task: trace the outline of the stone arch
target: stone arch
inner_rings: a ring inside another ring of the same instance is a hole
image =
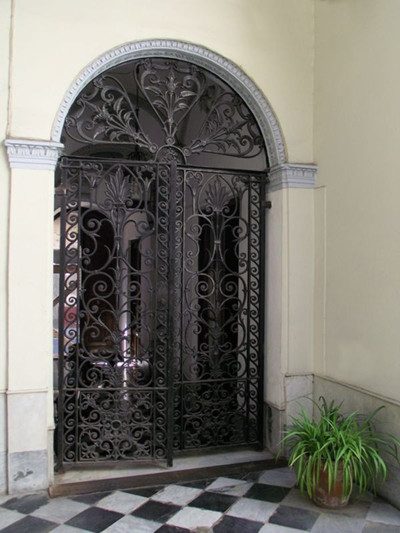
[[[52,141],[59,142],[61,137],[64,122],[71,106],[82,89],[97,76],[112,67],[133,59],[149,57],[164,57],[185,60],[208,70],[225,80],[244,100],[254,115],[262,132],[268,155],[271,168],[287,163],[287,156],[284,140],[279,123],[270,105],[264,96],[254,83],[237,65],[216,53],[204,47],[185,42],[170,40],[144,40],[130,43],[114,48],[95,60],[79,74],[66,93],[56,116],[52,132]]]

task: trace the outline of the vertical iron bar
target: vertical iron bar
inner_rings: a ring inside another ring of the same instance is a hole
[[[265,327],[265,313],[266,303],[260,306],[259,313],[259,347],[258,351],[259,355],[258,386],[258,435],[259,445],[262,450],[264,443],[264,385],[265,381],[264,376],[264,362],[265,356],[264,352],[265,348],[265,335],[264,331]],[[265,236],[266,233],[265,228],[266,221],[265,210],[263,207],[265,197],[267,192],[268,173],[263,181],[258,181],[259,185],[259,211],[260,215],[259,238],[260,262],[259,271],[259,302],[266,302],[266,284],[265,282],[266,274],[265,270],[266,266],[266,256],[265,247],[266,243]]]
[[[64,444],[64,351],[64,301],[65,289],[64,285],[65,281],[65,236],[66,214],[66,193],[65,176],[66,172],[62,168],[61,173],[61,185],[59,189],[56,193],[60,198],[61,207],[60,216],[60,256],[59,279],[59,308],[58,313],[59,317],[58,330],[58,349],[59,353],[58,368],[58,391],[57,406],[58,410],[57,433],[57,454],[56,471],[60,472],[63,470]]]
[[[187,239],[186,232],[187,211],[186,190],[190,191],[186,184],[187,180],[187,169],[183,169],[183,180],[182,184],[183,202],[182,225],[182,257],[181,292],[181,306],[180,310],[181,316],[181,353],[180,376],[179,395],[180,393],[180,441],[181,449],[184,450],[185,440],[184,434],[185,420],[183,416],[184,412],[184,387],[183,383],[184,379],[184,356],[185,352],[184,348],[185,344],[183,336],[185,329],[184,317],[185,295],[185,285],[186,281],[185,274],[185,263]],[[195,212],[194,207],[193,191],[191,191],[188,201],[192,207],[189,210],[189,216]]]
[[[157,333],[159,304],[157,298],[155,299],[154,308],[155,316],[154,323],[155,331],[153,331],[154,338],[152,362],[154,370],[151,382],[152,408],[154,412],[152,424],[152,430],[151,437],[152,441],[150,444],[151,450],[151,456],[153,459],[156,455],[157,449],[157,442],[156,438],[157,432],[157,412],[156,407],[157,403],[156,386],[156,373],[158,349],[158,343],[159,339]],[[160,182],[161,166],[157,164],[154,167],[156,172],[155,195],[155,205],[154,209],[155,213],[154,229],[155,235],[154,243],[155,249],[155,253],[154,268],[155,272],[154,277],[156,284],[158,283],[158,260],[159,254],[158,245],[160,228],[159,223]],[[140,305],[139,318],[140,328],[142,328],[143,315],[142,306],[142,301],[143,297],[142,292],[142,275],[140,281]],[[141,273],[145,270],[142,262],[144,257],[140,256],[140,269]],[[140,254],[140,244],[138,249]]]
[[[79,164],[78,177],[78,188],[77,211],[78,215],[77,230],[76,274],[76,327],[75,372],[75,392],[74,396],[75,408],[75,432],[76,454],[76,460],[79,460],[81,452],[79,433],[79,417],[80,413],[78,400],[80,396],[79,391],[80,387],[79,358],[81,338],[80,321],[81,285],[83,279],[82,276],[82,252],[81,241],[82,235],[81,231],[82,221],[82,168]]]
[[[174,413],[173,406],[174,391],[173,384],[175,329],[175,319],[174,315],[175,301],[174,293],[175,271],[175,247],[176,241],[175,237],[176,219],[176,181],[177,167],[175,162],[171,162],[171,167],[169,197],[169,262],[168,285],[168,328],[169,332],[168,339],[167,362],[167,462],[168,466],[172,466],[173,460],[173,417]]]
[[[179,170],[182,174],[181,186],[182,208],[181,212],[180,257],[180,264],[179,273],[180,277],[179,284],[180,289],[179,300],[179,319],[180,323],[179,330],[180,337],[179,342],[179,375],[177,387],[179,403],[178,406],[180,417],[178,421],[179,427],[179,449],[184,450],[184,439],[183,426],[184,422],[183,417],[184,410],[183,399],[183,376],[184,342],[183,338],[184,326],[183,316],[184,296],[185,268],[185,261],[184,263],[185,251],[186,235],[185,231],[186,225],[185,223],[186,219],[186,169],[183,167],[179,167]]]
[[[247,353],[246,358],[246,383],[245,387],[246,401],[246,419],[245,438],[246,442],[249,442],[250,411],[250,387],[249,383],[250,379],[250,345],[251,317],[251,266],[252,258],[251,247],[252,231],[253,233],[252,222],[251,200],[252,192],[252,175],[247,175],[248,190],[247,220],[248,224],[247,249],[248,258],[247,256],[247,320],[246,343],[246,349]]]

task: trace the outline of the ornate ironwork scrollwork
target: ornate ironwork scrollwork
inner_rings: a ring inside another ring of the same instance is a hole
[[[63,196],[62,221],[61,316],[62,332],[60,361],[59,450],[61,462],[167,459],[170,429],[173,425],[173,450],[259,443],[261,374],[260,353],[262,328],[260,303],[263,182],[251,173],[180,168],[174,176],[169,164],[65,158],[61,163]],[[173,314],[173,332],[167,329]],[[169,407],[170,400],[174,403],[172,416]],[[175,218],[170,221],[171,205]]]
[[[259,250],[262,237],[261,211],[262,183],[250,174],[185,169],[184,174],[182,216],[179,241],[182,245],[181,269],[180,274],[182,298],[181,303],[181,315],[180,366],[176,376],[174,406],[175,420],[174,429],[176,449],[186,449],[260,442],[259,394],[262,389],[260,371],[260,310],[259,305],[261,256]]]
[[[66,118],[63,139],[67,152],[71,154],[83,145],[96,145],[104,150],[113,145],[125,150],[125,158],[165,161],[175,160],[179,163],[198,162],[201,155],[223,156],[220,163],[223,167],[228,158],[252,159],[258,162],[259,170],[265,169],[264,147],[261,133],[252,113],[242,99],[224,82],[212,74],[192,64],[172,59],[153,58],[130,61],[95,78],[78,97]]]
[[[170,165],[145,163],[119,164],[112,161],[77,160],[64,158],[61,163],[62,179],[65,192],[62,209],[62,249],[60,322],[63,326],[61,336],[59,401],[59,459],[63,462],[72,462],[159,459],[167,457],[166,433],[167,421],[167,344],[166,321],[168,305],[167,281],[169,273],[168,228]]]

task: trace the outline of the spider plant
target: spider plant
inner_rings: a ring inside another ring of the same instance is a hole
[[[319,403],[313,402],[317,409],[318,417],[310,418],[303,406],[298,417],[292,417],[292,423],[281,442],[282,450],[286,448],[289,452],[289,466],[295,467],[298,485],[302,493],[306,492],[314,501],[322,471],[327,473],[329,492],[333,491],[342,481],[341,495],[343,500],[351,494],[354,482],[358,485],[360,495],[369,490],[376,492],[377,482],[386,480],[387,466],[382,454],[392,456],[398,461],[398,448],[400,442],[390,434],[378,432],[374,429],[373,419],[384,406],[379,407],[367,416],[361,416],[354,412],[346,416],[341,413],[341,404],[336,405],[334,401],[329,403],[322,396]]]

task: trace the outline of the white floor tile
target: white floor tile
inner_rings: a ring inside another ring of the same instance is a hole
[[[100,507],[105,509],[122,513],[126,514],[132,512],[146,502],[148,498],[119,491],[116,491],[111,494],[103,498],[96,503],[96,507]]]
[[[87,530],[85,530],[78,528],[77,528],[63,524],[52,530],[52,533],[91,533]]]
[[[366,516],[366,520],[371,521],[387,524],[394,525],[400,525],[400,511],[396,509],[389,504],[381,502],[373,502]]]
[[[202,490],[190,487],[186,487],[177,485],[169,485],[151,497],[152,500],[161,502],[166,503],[170,503],[178,505],[186,505],[194,499],[203,492]]]
[[[217,512],[193,507],[186,507],[180,511],[168,520],[167,524],[188,529],[211,528],[223,515]]]
[[[207,491],[216,492],[236,496],[241,496],[247,492],[253,484],[253,482],[248,482],[244,480],[232,479],[231,478],[219,477],[211,484],[207,487]]]
[[[362,518],[347,517],[336,514],[322,514],[317,520],[312,529],[312,533],[362,533],[366,521]]]
[[[266,522],[269,518],[275,511],[279,504],[257,500],[244,498],[242,498],[232,505],[232,506],[226,514],[240,518],[244,518],[250,520],[261,522]]]

